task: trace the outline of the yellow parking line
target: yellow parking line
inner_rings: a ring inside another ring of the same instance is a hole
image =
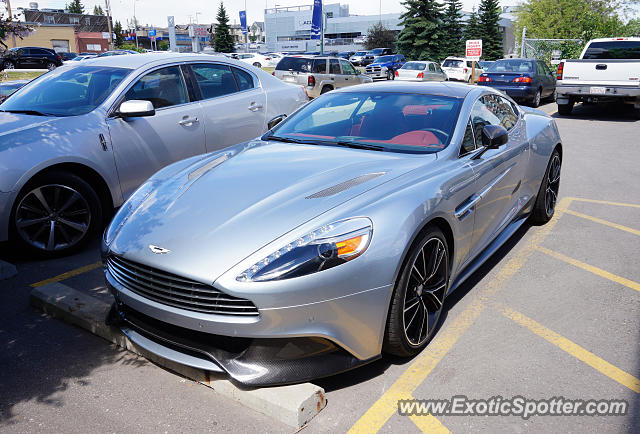
[[[87,272],[103,266],[101,261],[77,268],[53,277],[34,283],[29,286],[36,288],[52,283],[58,282]]]
[[[637,204],[627,203],[616,202],[600,200],[588,199],[584,198],[572,197],[571,200],[573,201],[577,201],[591,203],[595,203],[600,204],[617,206],[626,207],[640,208],[640,205]]]
[[[498,292],[511,277],[519,271],[526,261],[551,231],[571,202],[571,198],[563,198],[557,204],[555,218],[532,235],[527,245],[522,248],[503,266],[492,280],[485,286],[474,300],[451,322],[447,322],[433,340],[389,388],[365,413],[350,429],[348,433],[368,433],[377,432],[397,410],[397,402],[401,399],[408,399],[418,386],[422,383],[475,320],[486,307],[486,301]]]
[[[607,271],[580,261],[549,249],[539,246],[538,250],[548,255],[587,271],[614,282],[635,290],[640,292],[640,283],[638,283],[620,276],[614,274]]]
[[[411,421],[419,428],[421,432],[426,433],[446,434],[450,432],[437,418],[429,414],[430,415],[413,415],[409,416]]]
[[[521,313],[502,305],[501,312],[507,317],[571,355],[624,386],[639,394],[640,392],[640,379],[636,378],[630,374],[620,369],[566,338],[540,324],[534,320]]]
[[[570,210],[567,210],[566,213],[569,214],[598,223],[618,229],[624,231],[637,235],[640,235],[640,230],[638,230],[631,228],[605,220]]]

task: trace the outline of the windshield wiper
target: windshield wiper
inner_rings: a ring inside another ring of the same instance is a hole
[[[376,145],[366,144],[367,143],[348,141],[337,141],[336,144],[340,146],[343,146],[356,149],[361,149],[377,151],[385,151],[384,147]]]
[[[271,135],[264,137],[263,141],[264,140],[274,140],[287,143],[309,144],[318,144],[317,142],[301,139],[292,138],[279,136]]]
[[[34,110],[0,110],[0,111],[10,113],[14,113],[31,115],[42,116],[52,116],[52,115],[41,112]]]

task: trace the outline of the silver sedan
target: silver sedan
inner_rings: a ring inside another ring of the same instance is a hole
[[[440,65],[435,62],[425,61],[410,61],[405,64],[395,72],[395,79],[402,81],[447,81],[447,76],[441,68]]]
[[[308,101],[303,88],[284,83],[267,73],[235,60],[205,55],[160,54],[94,58],[59,68],[40,77],[15,93],[0,106],[0,242],[12,238],[27,249],[48,254],[62,254],[78,248],[100,230],[103,220],[150,176],[170,163],[249,140],[265,132],[270,118],[291,113]]]
[[[342,88],[317,98],[256,140],[203,157],[191,158],[168,167],[153,176],[119,211],[102,239],[106,280],[117,302],[111,318],[134,342],[159,356],[202,369],[227,373],[236,382],[252,386],[298,382],[347,370],[379,358],[384,353],[407,357],[419,353],[432,338],[443,309],[444,299],[527,221],[544,224],[553,216],[559,187],[562,144],[554,120],[538,110],[522,108],[495,90],[460,84],[387,82]]]

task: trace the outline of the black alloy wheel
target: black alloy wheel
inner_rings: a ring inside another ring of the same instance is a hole
[[[549,221],[553,216],[555,212],[559,191],[561,171],[561,156],[556,148],[551,156],[543,179],[541,183],[534,207],[530,219],[535,224],[543,224]]]

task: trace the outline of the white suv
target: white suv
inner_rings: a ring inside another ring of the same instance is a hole
[[[471,83],[472,64],[472,60],[460,57],[447,57],[441,65],[442,69],[446,74],[449,80],[454,80],[467,82]],[[484,71],[479,67],[478,62],[476,62],[475,75],[475,81]]]

